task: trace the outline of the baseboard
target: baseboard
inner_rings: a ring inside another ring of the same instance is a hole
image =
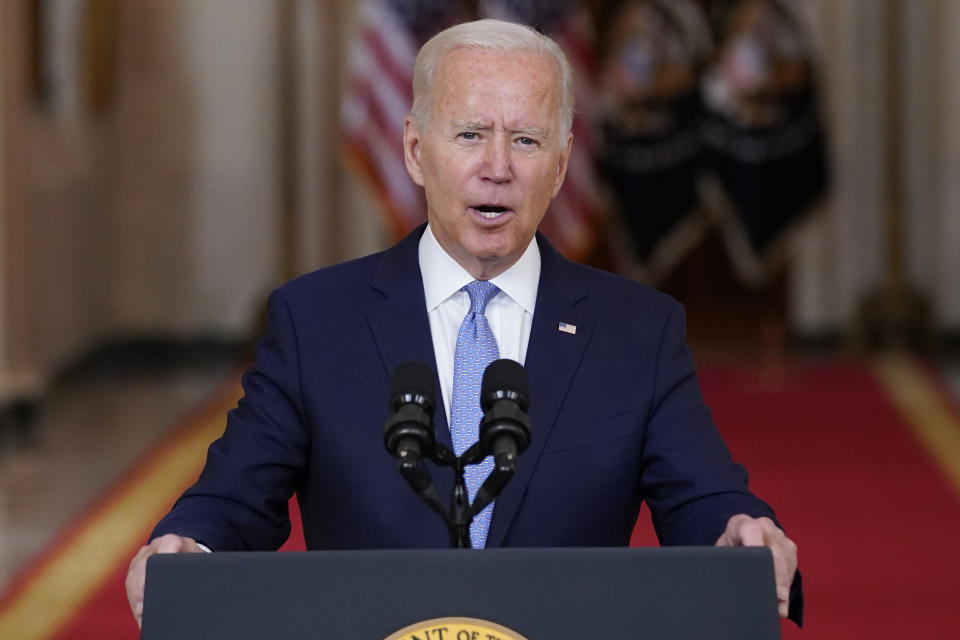
[[[206,366],[217,366],[237,362],[252,355],[252,344],[246,340],[213,336],[177,336],[151,335],[117,338],[99,343],[64,367],[57,375],[58,379],[87,375],[96,375],[101,373],[170,371],[181,368],[202,368]]]
[[[788,345],[790,350],[801,354],[822,355],[829,355],[849,351],[864,351],[863,347],[857,344],[854,338],[848,333],[837,330],[830,330],[821,332],[803,333],[794,333],[789,336]],[[917,351],[919,355],[941,361],[960,362],[960,329],[941,330],[928,338],[923,348]]]

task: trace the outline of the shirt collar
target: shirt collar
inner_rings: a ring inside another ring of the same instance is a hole
[[[436,239],[428,225],[419,242],[419,261],[424,287],[427,310],[431,311],[474,279],[471,275],[444,250]],[[541,257],[535,236],[520,258],[505,271],[490,281],[529,313],[533,313],[535,305],[541,266]]]

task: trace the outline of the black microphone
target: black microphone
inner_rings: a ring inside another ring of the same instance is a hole
[[[455,531],[443,502],[432,481],[421,463],[423,458],[431,458],[437,453],[442,453],[445,447],[436,443],[432,422],[434,407],[435,375],[432,368],[420,362],[407,362],[398,366],[391,377],[390,416],[384,425],[384,444],[388,452],[397,458],[397,469],[401,475],[425,503],[444,518],[453,539]]]
[[[470,515],[474,516],[499,496],[506,484],[515,473],[517,456],[528,447],[530,439],[530,420],[526,413],[529,406],[529,388],[525,370],[519,363],[504,358],[490,364],[484,374],[481,387],[481,408],[485,412],[480,425],[479,441],[475,446],[477,450],[471,458],[481,458],[491,454],[494,459],[493,470],[478,490],[470,507]],[[469,449],[464,455],[471,454]]]
[[[484,414],[480,427],[479,440],[485,453],[494,455],[497,468],[503,462],[512,466],[516,456],[526,450],[530,440],[530,420],[526,413],[529,406],[529,387],[525,369],[517,362],[507,359],[499,359],[490,364],[484,374],[481,387],[481,404]]]
[[[432,424],[432,420],[435,403],[434,399],[435,381],[434,371],[427,365],[419,362],[408,362],[400,365],[395,369],[391,378],[390,415],[384,427],[384,444],[388,452],[402,461],[406,460],[415,464],[422,458],[429,458],[433,455],[435,446],[435,436]]]

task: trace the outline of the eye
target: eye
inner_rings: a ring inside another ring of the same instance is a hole
[[[526,146],[531,146],[539,144],[535,139],[528,137],[524,136],[517,139],[520,144]]]
[[[461,132],[458,137],[465,140],[473,140],[477,139],[478,135],[476,132],[469,131],[465,132]]]

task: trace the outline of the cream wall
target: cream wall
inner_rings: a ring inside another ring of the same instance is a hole
[[[811,5],[811,17],[823,65],[821,70],[822,104],[827,121],[831,158],[831,194],[811,224],[797,240],[792,270],[790,312],[794,328],[802,333],[829,331],[846,327],[854,316],[859,299],[881,273],[883,199],[881,189],[883,178],[883,80],[882,3],[871,0],[814,0]]]
[[[74,86],[63,94],[75,96],[50,114],[32,108],[21,71],[27,68],[27,3],[0,3],[0,28],[3,135],[2,191],[0,276],[0,395],[38,391],[54,372],[103,340],[148,335],[246,337],[256,328],[267,292],[289,275],[379,249],[386,243],[379,217],[340,163],[338,105],[345,79],[343,68],[355,8],[352,2],[233,0],[126,0],[118,4],[117,81],[113,104],[97,117],[86,112]],[[283,202],[284,170],[294,173],[292,199]],[[286,157],[280,141],[284,124],[294,144]],[[292,9],[291,21],[281,21],[281,7]],[[64,6],[81,7],[85,0],[65,0]],[[284,79],[283,64],[290,64],[293,77]],[[83,68],[79,50],[74,66]]]
[[[927,254],[926,247],[935,246],[933,261],[935,299],[939,300],[936,309],[940,323],[956,328],[960,326],[960,68],[960,3],[952,0],[939,0],[938,4],[943,19],[935,23],[939,34],[937,63],[927,74],[931,87],[941,87],[943,98],[935,112],[937,121],[943,125],[942,131],[934,130],[930,137],[940,143],[934,148],[937,167],[935,175],[938,182],[930,187],[935,194],[934,207],[938,214],[936,242],[918,247],[916,253]],[[922,122],[925,114],[918,114],[917,120]]]
[[[0,404],[6,400],[10,385],[7,379],[9,368],[7,349],[8,333],[6,323],[7,296],[5,283],[6,275],[6,253],[5,242],[7,237],[5,232],[6,194],[6,151],[4,142],[7,138],[5,127],[5,119],[6,71],[5,67],[6,55],[4,46],[0,45]],[[0,24],[2,24],[4,16],[2,8],[0,8]],[[4,35],[0,30],[0,38]]]
[[[912,284],[932,299],[934,330],[960,330],[960,287],[955,286],[960,267],[960,185],[960,3],[950,0],[811,0],[811,15],[824,61],[823,82],[833,159],[833,190],[820,215],[796,242],[790,310],[795,329],[804,334],[847,330],[865,293],[879,286],[886,260],[883,230],[888,175],[898,175],[903,193],[902,211],[906,236],[906,265]],[[898,125],[892,130],[887,127],[886,83],[891,79],[884,63],[890,44],[885,37],[883,20],[886,1],[899,3],[900,95]],[[887,168],[887,146],[894,135],[899,137],[900,157],[893,168]]]
[[[276,23],[273,6],[260,0],[142,1],[127,4],[123,16],[120,83],[113,177],[116,199],[113,211],[111,314],[112,330],[122,332],[218,333],[244,337],[249,331],[265,292],[278,281],[278,129]]]
[[[189,86],[194,87],[196,96],[193,152],[196,185],[189,203],[192,214],[184,240],[188,244],[190,281],[184,306],[189,311],[181,315],[184,331],[199,327],[246,337],[268,291],[280,281],[279,194],[279,124],[277,40],[279,36],[274,6],[261,0],[207,0],[185,3],[185,44]]]
[[[356,26],[358,3],[348,1],[294,0],[296,87],[295,85],[297,142],[294,149],[297,180],[297,206],[294,213],[294,271],[303,272],[379,250],[387,246],[389,239],[376,208],[362,184],[341,163],[339,103],[347,84],[348,47]]]
[[[31,394],[43,389],[49,369],[63,362],[64,355],[84,348],[98,331],[102,314],[101,302],[103,195],[96,182],[101,149],[98,124],[83,125],[74,120],[69,109],[55,109],[42,116],[30,108],[27,79],[25,3],[3,3],[0,25],[0,43],[4,47],[2,105],[4,133],[2,138],[3,224],[3,327],[4,363],[0,375],[8,394]],[[69,105],[69,99],[57,104]]]
[[[26,68],[26,3],[2,3],[0,27],[2,107],[0,223],[0,396],[38,392],[54,372],[106,339],[150,335],[247,337],[256,325],[266,292],[280,280],[278,176],[277,26],[273,4],[256,0],[130,0],[120,3],[117,84],[113,105],[103,114],[91,115],[77,99],[44,114],[32,106],[21,71]]]

